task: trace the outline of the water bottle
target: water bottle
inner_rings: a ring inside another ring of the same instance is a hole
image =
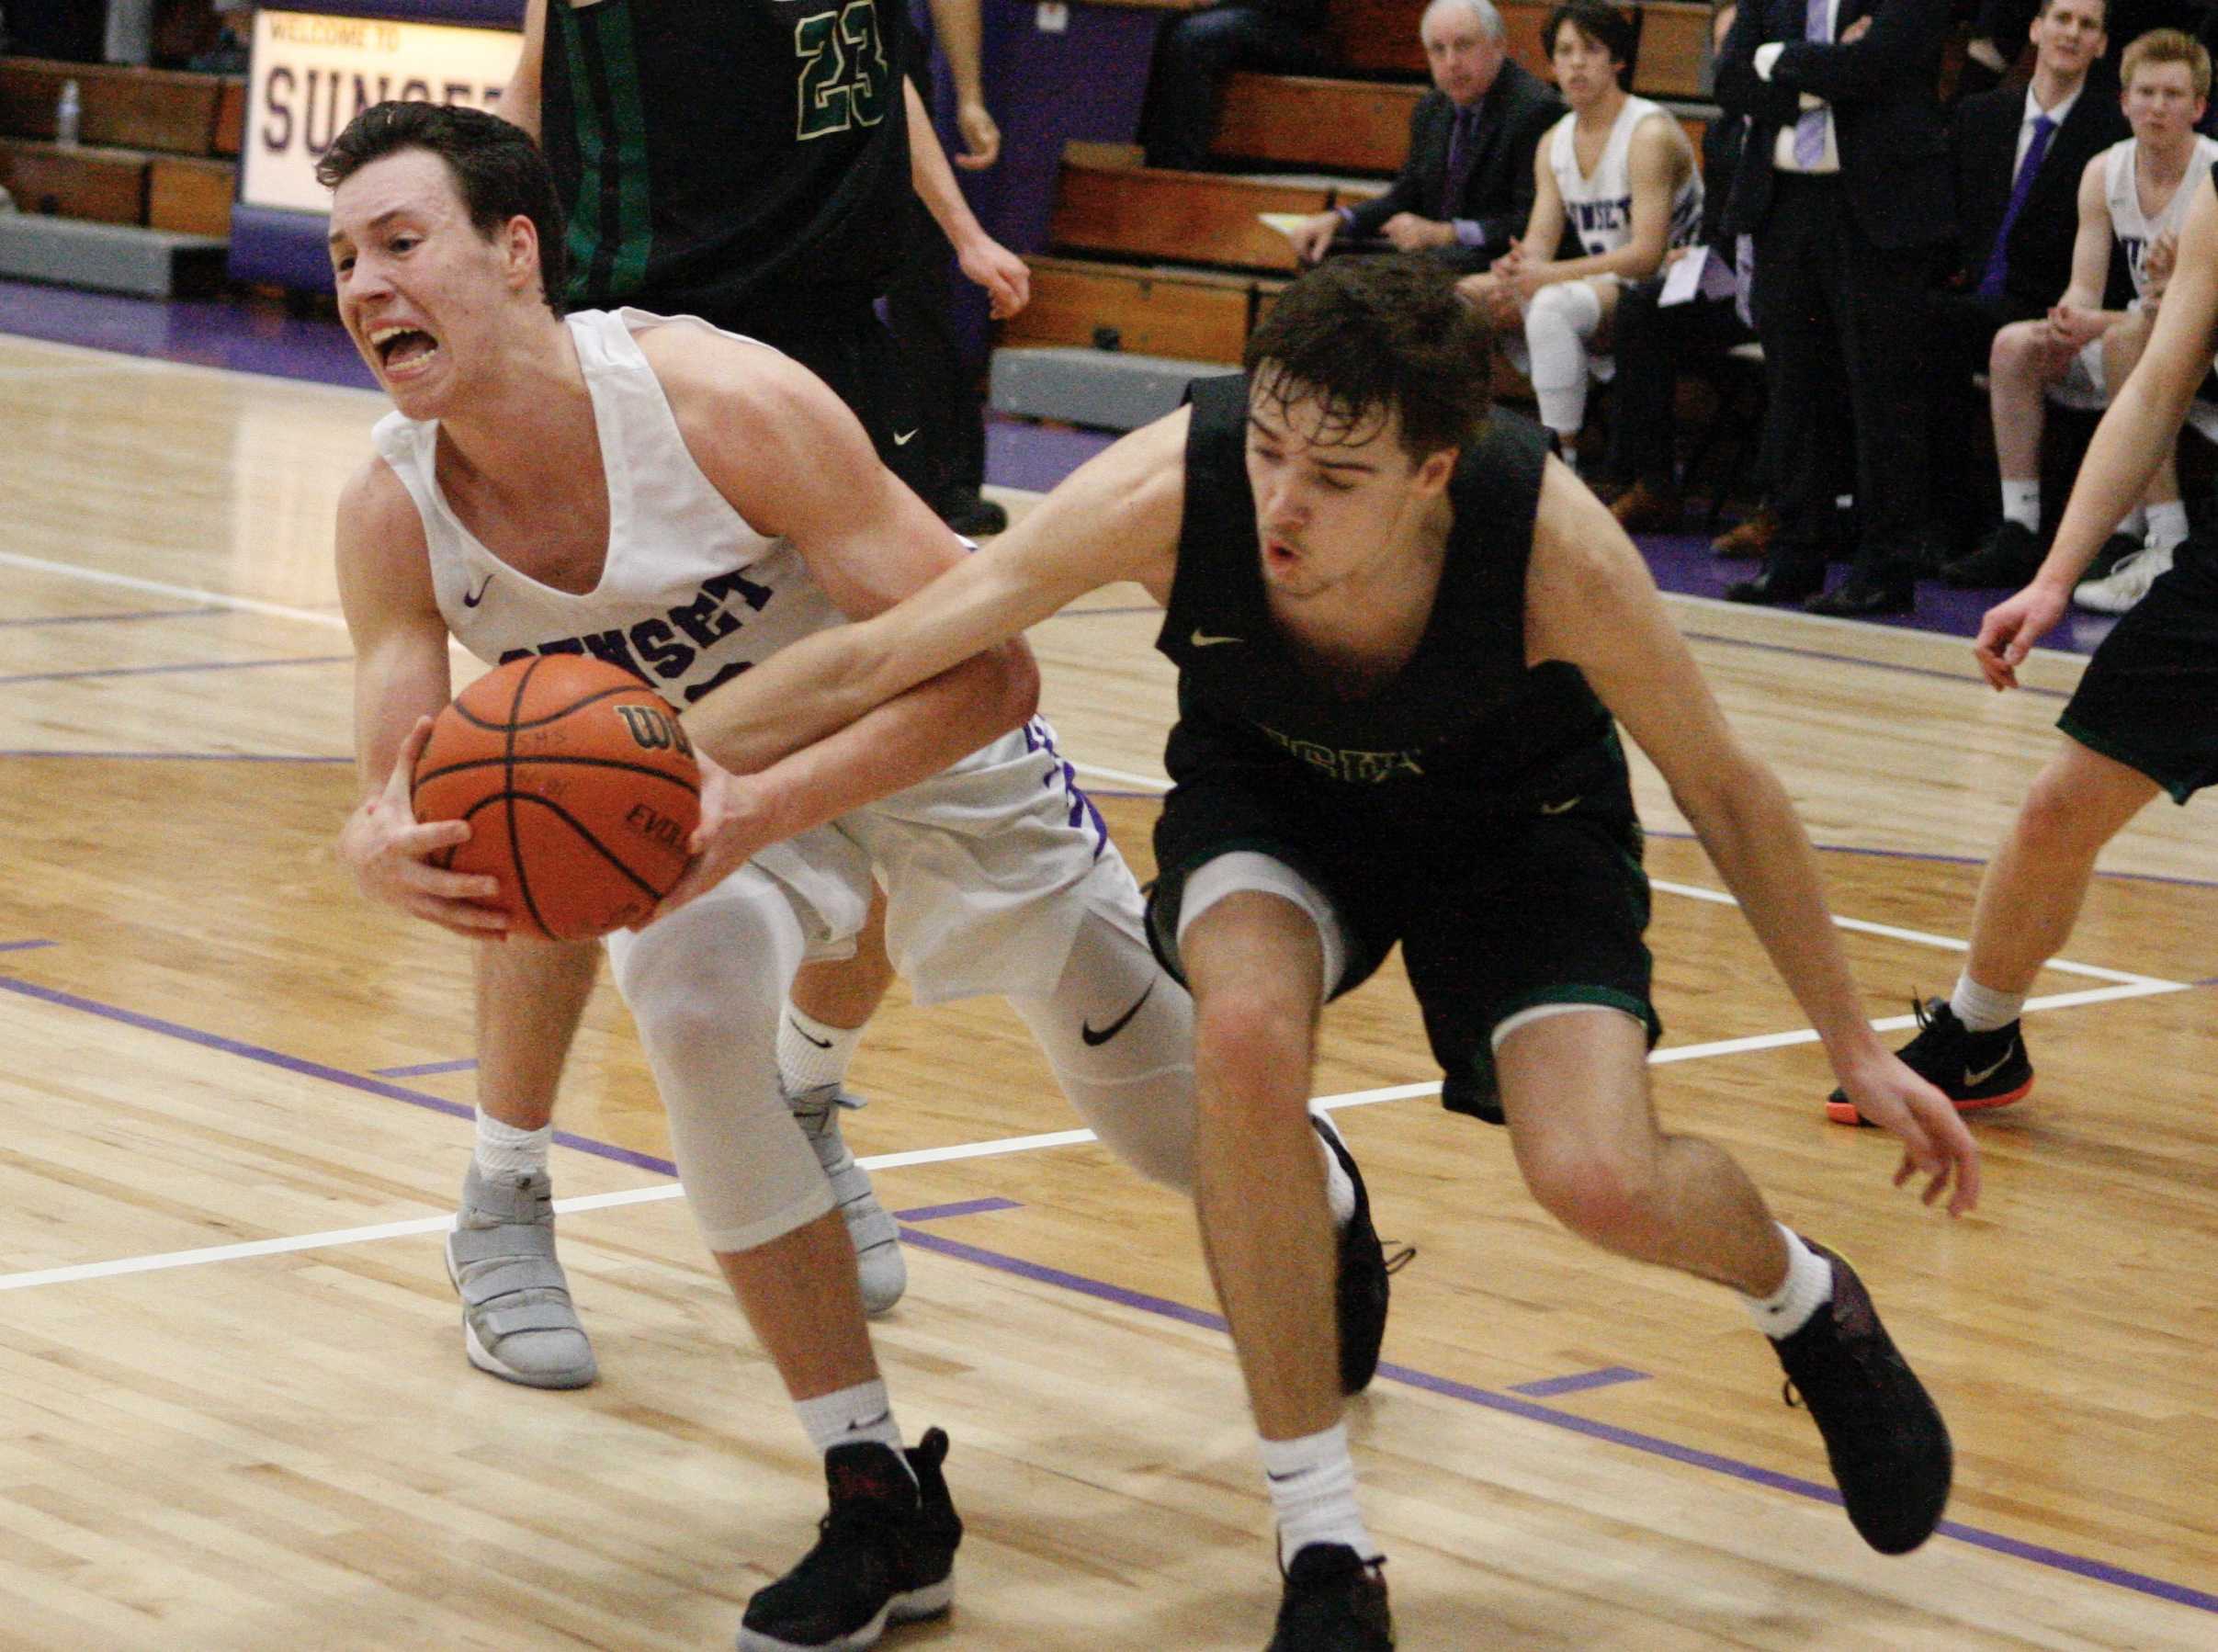
[[[56,109],[56,141],[62,147],[75,147],[79,141],[81,112],[81,95],[78,80],[72,78],[64,81],[59,95]]]

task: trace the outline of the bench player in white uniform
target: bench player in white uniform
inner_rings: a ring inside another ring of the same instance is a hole
[[[1607,382],[1613,371],[1606,343],[1621,285],[1656,276],[1669,251],[1699,239],[1703,190],[1692,145],[1676,119],[1658,104],[1627,95],[1621,79],[1632,53],[1633,28],[1621,12],[1602,0],[1568,0],[1551,13],[1543,32],[1560,90],[1571,110],[1545,135],[1535,153],[1536,193],[1525,235],[1486,273],[1466,277],[1461,286],[1502,335],[1506,354],[1532,380],[1542,422],[1556,434],[1567,458],[1584,423],[1590,380]],[[1567,224],[1581,250],[1576,258],[1552,259]]]
[[[2205,109],[2212,71],[2206,48],[2181,31],[2159,28],[2137,37],[2122,59],[2122,102],[2134,135],[2095,155],[2082,174],[2071,282],[2046,319],[2013,323],[1997,333],[1990,356],[1990,398],[2000,471],[2004,521],[1987,545],[1942,571],[1949,583],[1968,588],[2028,580],[2041,562],[2039,463],[2046,400],[2087,411],[2104,408],[2137,363],[2174,259],[2186,213],[2218,156],[2218,142],[2195,131]],[[2140,504],[2116,530],[2133,543],[2104,577],[2088,582],[2075,596],[2082,606],[2122,613],[2171,562],[2173,549],[2187,537],[2188,526],[2174,462],[2165,462]],[[2103,302],[2114,249],[2123,255],[2134,294],[2124,310],[2105,310]],[[2206,396],[2190,421],[2218,440],[2218,407]]]
[[[493,937],[506,921],[477,906],[492,881],[436,869],[425,858],[468,831],[413,820],[408,779],[433,713],[447,700],[449,634],[488,662],[542,651],[588,651],[628,665],[683,707],[807,634],[882,609],[960,558],[961,543],[880,466],[858,424],[812,375],[775,352],[693,321],[628,311],[556,317],[544,295],[560,290],[559,216],[538,153],[515,127],[473,110],[389,103],[359,116],[324,159],[342,319],[397,407],[342,504],[337,550],[342,597],[356,642],[357,744],[365,793],[341,846],[372,895],[462,933]],[[1022,648],[981,653],[797,770],[781,763],[756,783],[708,767],[702,832],[730,876],[607,949],[668,1109],[675,1156],[697,1223],[827,1463],[833,1506],[816,1552],[751,1602],[739,1645],[759,1652],[870,1646],[887,1624],[945,1610],[959,1527],[939,1471],[944,1434],[905,1454],[870,1347],[849,1237],[824,1171],[780,1092],[774,1041],[783,993],[804,958],[833,955],[863,924],[876,875],[888,888],[888,945],[922,1001],[1000,991],[1032,1028],[1064,1089],[1104,1142],[1151,1178],[1191,1188],[1194,1116],[1191,1003],[1150,956],[1137,888],[1041,722],[1024,722],[1037,683]],[[594,943],[481,945],[479,1045],[484,1060],[560,1059],[594,976]],[[1383,1325],[1384,1272],[1344,1148],[1318,1149],[1360,1236]]]

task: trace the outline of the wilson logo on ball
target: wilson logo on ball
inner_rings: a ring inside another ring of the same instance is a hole
[[[637,745],[646,751],[673,750],[692,756],[692,750],[680,722],[667,712],[649,707],[635,705],[620,705],[615,708]]]

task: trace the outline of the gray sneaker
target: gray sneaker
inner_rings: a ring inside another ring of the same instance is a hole
[[[484,1178],[473,1161],[466,1177],[461,1206],[445,1249],[449,1276],[462,1300],[466,1351],[471,1364],[503,1379],[540,1388],[569,1389],[589,1386],[597,1377],[596,1361],[573,1306],[563,1271],[556,1257],[550,1176],[543,1172],[521,1178]]]
[[[841,1109],[859,1109],[865,1103],[832,1083],[815,1087],[786,1099],[809,1141],[828,1178],[857,1255],[859,1284],[866,1314],[876,1317],[894,1307],[905,1291],[907,1276],[897,1225],[876,1196],[869,1179],[841,1137],[838,1117]]]

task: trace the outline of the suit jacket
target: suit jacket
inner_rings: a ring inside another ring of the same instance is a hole
[[[1524,233],[1535,193],[1534,155],[1543,134],[1567,111],[1553,89],[1513,62],[1506,60],[1481,104],[1477,146],[1462,195],[1448,218],[1477,220],[1482,226],[1484,245],[1448,249],[1442,255],[1463,271],[1479,270],[1507,251],[1510,238]],[[1421,99],[1412,116],[1409,151],[1400,172],[1385,195],[1352,209],[1352,235],[1374,237],[1389,217],[1403,211],[1441,221],[1454,105],[1436,88]]]
[[[1746,0],[1727,37],[1716,74],[1716,98],[1727,113],[1747,115],[1751,120],[1729,221],[1737,232],[1754,233],[1769,212],[1776,170],[1771,163],[1777,136],[1800,117],[1800,94],[1806,92],[1830,104],[1850,212],[1872,244],[1893,251],[1933,245],[1952,237],[1953,207],[1945,129],[1937,94],[1942,48],[1950,22],[1950,0],[1839,0],[1836,33],[1869,16],[1870,32],[1850,44],[1811,42],[1805,39],[1806,0]],[[1758,46],[1786,41],[1768,83],[1756,75],[1753,59]]]
[[[2077,196],[2082,172],[2097,153],[2131,134],[2115,96],[2087,84],[2052,139],[2024,204],[2010,232],[2003,299],[2005,309],[2017,320],[2043,314],[2067,287],[2077,223]],[[1955,108],[1951,139],[1960,259],[1953,285],[1978,287],[2014,184],[2026,93],[2021,86],[2004,85],[1963,100]]]

